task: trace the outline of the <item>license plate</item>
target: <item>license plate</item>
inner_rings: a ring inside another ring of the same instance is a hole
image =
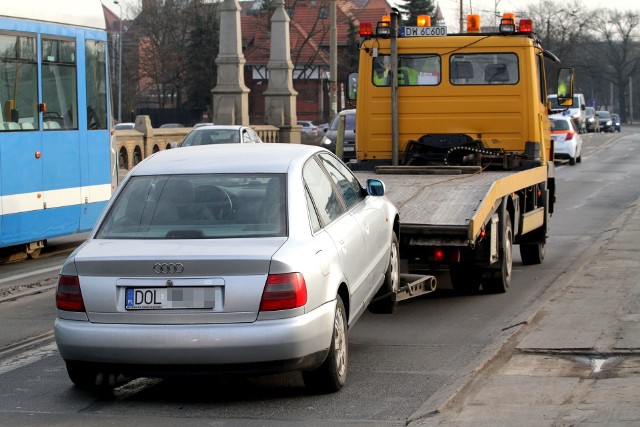
[[[176,309],[212,309],[215,305],[215,299],[214,288],[210,287],[204,288],[127,288],[126,293],[125,308],[128,310],[153,310]]]
[[[352,146],[345,146],[343,149],[343,151],[348,152],[352,152],[354,151],[354,147]]]
[[[400,27],[400,37],[420,37],[443,36],[447,36],[447,26],[420,27],[410,26]]]

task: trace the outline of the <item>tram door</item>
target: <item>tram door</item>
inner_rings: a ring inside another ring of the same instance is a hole
[[[79,232],[81,203],[81,131],[79,114],[79,71],[77,30],[70,29],[68,34],[58,35],[41,34],[41,87],[42,145],[40,161],[43,179],[43,205],[47,224],[42,224],[44,235],[53,236]]]
[[[0,189],[2,197],[2,214],[0,228],[0,245],[4,247],[29,241],[36,240],[46,226],[43,215],[44,200],[43,195],[43,173],[41,157],[42,147],[39,114],[39,80],[37,34],[13,29],[0,34],[0,101]]]

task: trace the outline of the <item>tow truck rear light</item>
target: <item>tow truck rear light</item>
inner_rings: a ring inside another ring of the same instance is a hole
[[[533,24],[531,19],[521,19],[519,23],[519,32],[522,33],[529,34],[533,32]]]
[[[372,22],[361,22],[360,25],[359,29],[359,33],[360,37],[368,37],[373,36]]]
[[[60,275],[58,279],[56,298],[56,307],[61,310],[70,311],[81,312],[85,311],[79,280],[77,276]]]
[[[301,273],[288,273],[284,274],[270,274],[267,279],[260,304],[260,311],[272,311],[296,308],[305,305],[307,301],[307,294],[306,283]]]

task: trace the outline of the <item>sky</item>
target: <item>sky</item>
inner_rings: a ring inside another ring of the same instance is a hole
[[[540,0],[463,0],[464,17],[469,14],[470,6],[474,13],[481,15],[481,20],[488,19],[492,11],[497,10],[501,14],[507,12],[517,12],[525,9],[528,5],[538,4]],[[640,13],[640,1],[636,0],[590,0],[581,2],[581,4],[590,9],[603,8],[610,8],[620,10],[633,10]],[[460,0],[436,0],[435,2],[439,4],[450,32],[457,32],[459,28],[460,6]],[[491,22],[486,25],[493,25]],[[559,2],[567,0],[559,0]],[[520,16],[516,13],[516,17]]]

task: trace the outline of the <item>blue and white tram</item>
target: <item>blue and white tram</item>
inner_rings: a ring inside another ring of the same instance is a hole
[[[4,3],[0,10],[0,248],[18,249],[35,258],[49,239],[90,230],[117,186],[116,144],[111,133],[107,37],[104,14],[100,0],[66,0],[62,2],[47,0],[24,0]]]

